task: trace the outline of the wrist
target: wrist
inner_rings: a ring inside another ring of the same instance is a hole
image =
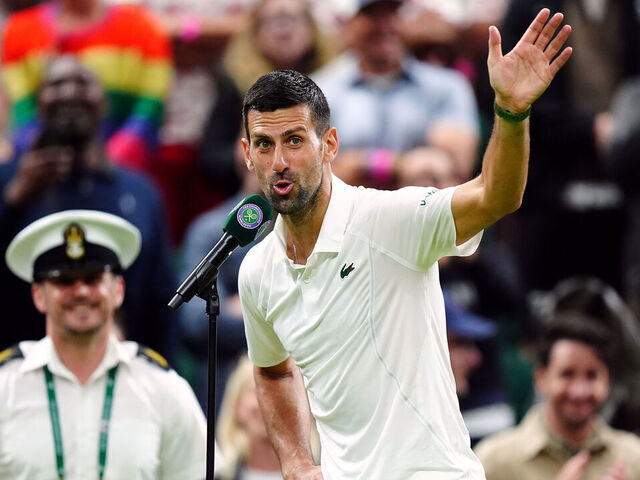
[[[500,104],[497,98],[494,102],[494,111],[496,115],[505,120],[512,122],[520,122],[528,118],[531,112],[531,106],[529,106],[524,110],[521,108],[508,106],[504,106],[504,104]]]
[[[180,22],[179,29],[179,36],[180,40],[186,43],[190,43],[197,39],[200,35],[202,27],[202,24],[199,18],[195,15],[185,15]]]

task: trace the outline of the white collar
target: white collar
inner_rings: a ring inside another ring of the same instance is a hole
[[[319,252],[335,253],[339,252],[349,219],[350,219],[353,206],[353,193],[355,189],[345,183],[336,176],[332,174],[332,186],[328,208],[325,213],[319,234],[310,257]],[[286,227],[281,215],[278,215],[274,227],[274,233],[279,241],[281,256],[286,258]]]
[[[26,349],[24,361],[20,367],[20,373],[23,374],[43,367],[46,365],[53,374],[66,378],[72,381],[77,381],[75,376],[61,361],[55,348],[52,340],[48,335]],[[127,347],[125,343],[119,341],[114,334],[111,333],[104,357],[89,379],[88,383],[103,375],[112,367],[121,362],[128,364],[136,354],[135,349]]]

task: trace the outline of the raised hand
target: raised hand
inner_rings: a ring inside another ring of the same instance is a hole
[[[572,48],[566,46],[558,56],[572,29],[569,25],[564,25],[553,39],[554,34],[562,22],[564,16],[558,12],[550,18],[550,10],[545,8],[541,10],[514,48],[506,56],[502,54],[500,33],[494,25],[489,28],[489,52],[487,61],[491,85],[495,92],[497,105],[514,113],[524,112],[547,88],[555,75],[571,56]]]

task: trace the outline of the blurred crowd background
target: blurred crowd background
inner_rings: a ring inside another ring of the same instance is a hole
[[[572,28],[573,56],[531,113],[531,158],[528,184],[522,208],[487,231],[478,252],[471,257],[441,260],[440,273],[446,296],[451,361],[463,414],[474,441],[517,424],[538,399],[533,380],[536,338],[549,319],[565,311],[580,312],[605,329],[612,349],[611,392],[601,412],[611,426],[640,433],[640,124],[640,3],[633,0],[446,0],[407,0],[398,7],[394,2],[346,0],[60,0],[56,1],[6,0],[1,1],[0,178],[0,242],[3,253],[14,234],[36,218],[66,208],[99,209],[122,216],[138,226],[143,234],[142,255],[126,274],[127,297],[119,319],[122,335],[161,351],[188,380],[206,407],[207,321],[204,302],[197,298],[173,313],[166,306],[177,286],[219,238],[227,214],[240,199],[260,189],[244,167],[240,143],[242,95],[259,76],[273,69],[294,69],[313,76],[328,97],[341,146],[333,171],[348,183],[390,189],[411,185],[451,186],[468,180],[478,173],[493,121],[493,97],[486,69],[488,25],[498,25],[507,53],[543,5],[564,13]],[[222,404],[225,384],[246,349],[237,289],[237,271],[246,249],[238,249],[223,267],[220,278],[218,405]],[[28,285],[13,277],[3,262],[0,268],[0,348],[44,336],[44,321],[32,304]],[[77,75],[80,67],[92,73],[88,78]],[[236,378],[235,397],[244,389]],[[267,451],[263,464],[274,465]],[[90,136],[91,146],[78,140]],[[255,438],[265,434],[254,426]]]

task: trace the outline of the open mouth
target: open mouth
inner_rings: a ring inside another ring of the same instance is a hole
[[[294,185],[293,183],[285,180],[281,180],[276,183],[273,186],[274,191],[279,195],[287,195],[292,189]]]

